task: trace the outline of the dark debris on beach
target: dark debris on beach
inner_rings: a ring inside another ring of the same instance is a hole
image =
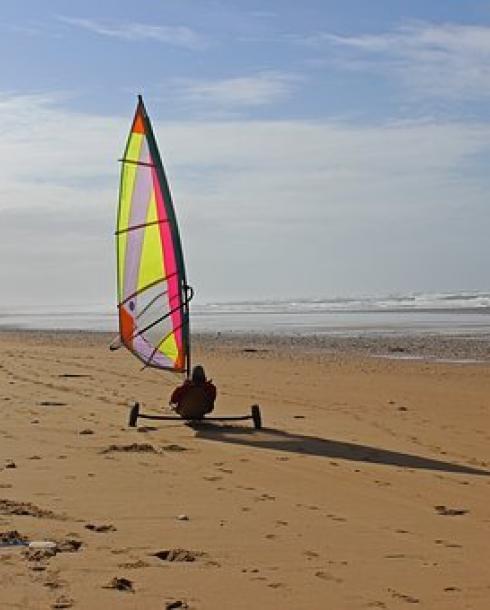
[[[345,355],[361,355],[401,359],[417,359],[435,361],[455,361],[490,362],[490,335],[482,334],[477,336],[468,334],[448,335],[426,333],[418,335],[409,333],[392,335],[377,334],[350,336],[336,336],[324,334],[310,335],[288,335],[269,333],[196,333],[193,344],[210,349],[228,349],[246,352],[248,356],[274,357],[282,351],[290,358],[300,357],[305,352],[320,356]]]

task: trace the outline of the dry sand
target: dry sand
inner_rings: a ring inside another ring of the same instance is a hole
[[[363,608],[486,609],[490,608],[490,483],[489,428],[490,364],[457,364],[379,359],[354,351],[331,350],[252,339],[212,341],[206,350],[196,342],[196,360],[204,364],[220,390],[216,414],[243,413],[256,401],[261,404],[265,429],[255,432],[249,424],[224,428],[209,425],[197,430],[173,421],[130,430],[127,426],[127,401],[138,398],[147,412],[160,412],[178,378],[152,370],[141,372],[139,363],[124,350],[110,354],[105,334],[0,332],[0,532],[6,541],[13,530],[23,539],[56,541],[55,550],[28,550],[20,546],[0,547],[0,608],[40,609],[73,607],[87,610],[188,608],[199,609],[355,610]]]

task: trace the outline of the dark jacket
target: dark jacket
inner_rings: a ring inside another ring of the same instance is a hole
[[[216,398],[217,392],[215,385],[209,380],[198,384],[190,380],[186,380],[183,384],[175,389],[172,394],[169,402],[176,405],[176,412],[183,417],[191,419],[196,418],[202,418],[206,413],[210,413],[214,408],[214,402]]]

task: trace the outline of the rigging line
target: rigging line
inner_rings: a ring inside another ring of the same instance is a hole
[[[164,315],[160,317],[136,333],[131,337],[132,341],[136,337],[141,335],[161,322],[166,319],[174,313],[180,310],[182,310],[187,306],[191,299],[187,298],[186,297],[186,301],[182,301],[180,305],[172,309]]]
[[[109,346],[110,351],[115,351],[122,347],[123,343],[122,343],[120,335],[118,334],[111,342]]]
[[[162,316],[161,316],[156,320],[152,322],[142,329],[137,331],[131,338],[132,340],[146,332],[158,324],[162,322],[168,318],[174,313],[180,310],[183,310],[187,303],[182,302],[180,305],[172,309],[168,312]]]
[[[182,323],[167,333],[159,342],[153,350],[148,360],[143,368],[143,370],[148,366],[150,366],[155,354],[159,349],[162,344],[176,331],[182,328],[183,327],[183,323]]]
[[[157,166],[155,165],[156,164],[139,161],[127,159],[121,159],[117,160],[122,163],[126,163],[130,164],[139,165],[147,167],[155,168]]]
[[[122,301],[118,304],[118,308],[124,305],[129,301],[149,289],[159,284],[168,280],[178,274],[176,270],[175,272],[161,278],[160,278],[129,295]]]
[[[137,225],[130,226],[125,229],[116,230],[115,235],[118,235],[130,232],[131,231],[143,228],[150,226],[167,223],[170,221],[167,219],[161,219],[159,220],[158,220],[146,223],[142,223]]]
[[[167,370],[173,373],[180,374],[185,373],[185,369],[179,369],[172,366],[166,366],[154,364],[152,363],[146,364],[147,361],[136,351],[125,345],[130,352],[143,363],[143,370],[147,366],[161,370]]]
[[[150,301],[138,314],[135,319],[138,319],[160,298],[168,293],[168,289],[159,293],[152,299]]]
[[[143,370],[149,366],[152,366],[151,363],[156,353],[159,349],[162,344],[168,339],[172,333],[183,328],[185,321],[183,316],[181,324],[174,328],[165,335],[156,346],[150,356],[148,360],[145,364],[142,370]],[[183,305],[184,306],[188,304],[193,297],[194,292],[191,286],[185,285],[184,287],[187,300]],[[189,368],[189,353],[187,353],[187,369]],[[187,376],[189,376],[189,371],[187,370]]]

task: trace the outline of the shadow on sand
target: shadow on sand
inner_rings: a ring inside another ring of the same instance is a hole
[[[406,468],[431,470],[485,476],[490,476],[490,471],[410,454],[355,443],[325,439],[318,437],[294,434],[270,428],[264,428],[258,431],[242,426],[217,426],[209,423],[196,427],[196,437],[203,439],[298,454],[340,459],[402,467]]]

